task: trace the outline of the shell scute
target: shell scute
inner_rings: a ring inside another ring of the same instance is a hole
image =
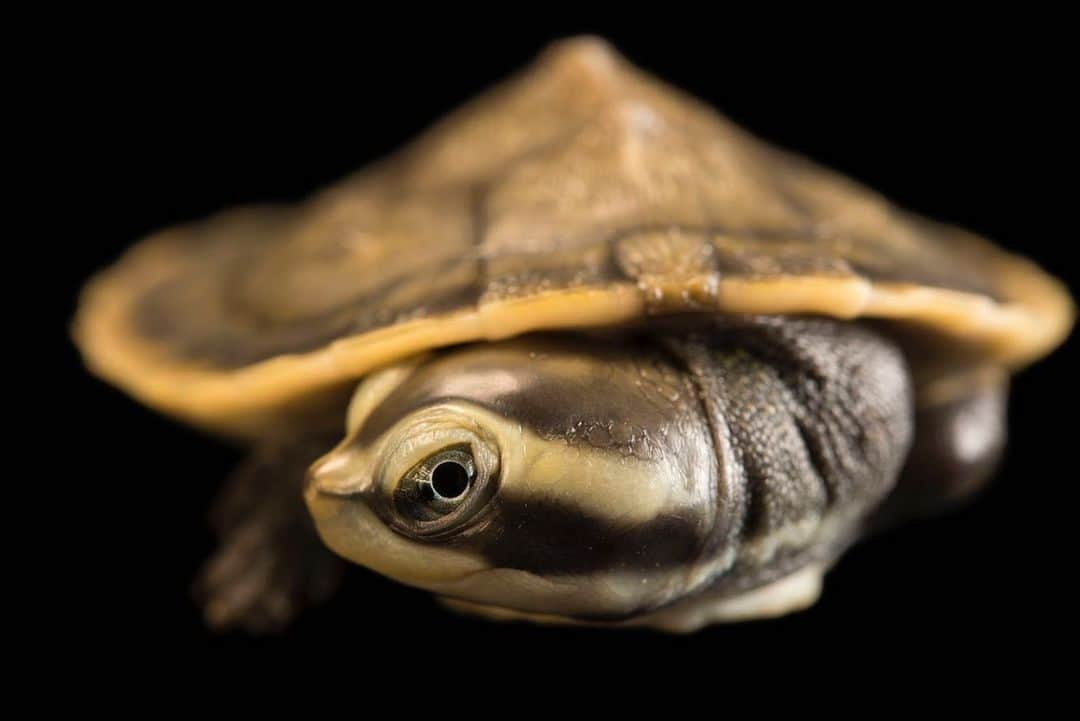
[[[534,330],[604,326],[667,313],[821,314],[844,318],[875,317],[919,325],[968,346],[994,363],[1017,366],[1050,351],[1072,326],[1073,306],[1062,285],[1033,265],[975,236],[909,215],[851,180],[764,144],[702,104],[631,66],[601,42],[560,43],[526,71],[455,112],[394,157],[323,191],[298,207],[232,211],[148,238],[87,285],[73,328],[90,368],[152,405],[203,425],[246,433],[292,402],[358,376],[381,364],[441,345],[497,338]]]

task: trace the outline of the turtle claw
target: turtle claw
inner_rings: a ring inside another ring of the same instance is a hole
[[[281,630],[304,608],[324,601],[338,588],[345,564],[322,545],[308,516],[300,494],[301,480],[311,453],[293,453],[298,460],[283,458],[281,448],[276,446],[271,452],[261,448],[232,476],[211,515],[222,544],[203,566],[193,588],[194,596],[201,606],[207,625],[221,631],[239,628],[254,634],[268,633]]]
[[[256,516],[223,539],[222,545],[203,567],[193,591],[202,606],[206,624],[218,630],[238,628],[257,634],[282,630],[304,607],[325,601],[336,589],[343,571],[343,564],[320,544],[313,531],[307,528],[283,529],[265,525],[265,520]]]

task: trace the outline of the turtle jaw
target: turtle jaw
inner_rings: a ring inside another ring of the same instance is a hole
[[[389,527],[373,509],[374,493],[369,475],[351,476],[354,490],[347,490],[343,485],[331,482],[336,476],[333,464],[328,468],[320,461],[313,466],[306,477],[304,497],[320,538],[330,550],[348,560],[405,584],[431,590],[437,590],[488,568],[488,564],[471,554],[421,545],[402,536]]]

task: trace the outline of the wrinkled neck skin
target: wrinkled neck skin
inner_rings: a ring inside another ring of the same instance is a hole
[[[911,394],[902,356],[891,344],[861,326],[823,320],[766,318],[721,321],[704,330],[603,338],[545,335],[446,350],[386,368],[363,381],[350,406],[346,439],[310,470],[305,496],[324,542],[338,554],[390,577],[452,599],[466,610],[553,620],[620,622],[661,617],[695,599],[707,598],[738,609],[740,600],[767,596],[770,609],[785,605],[773,597],[788,587],[803,589],[789,605],[806,605],[816,594],[821,572],[858,533],[860,522],[893,486],[911,440]],[[460,527],[425,536],[401,520],[400,485],[442,447],[472,449],[481,478],[489,479]]]

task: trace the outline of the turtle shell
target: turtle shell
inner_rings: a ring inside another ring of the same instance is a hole
[[[86,286],[74,324],[74,336],[92,370],[150,405],[205,427],[245,435],[257,433],[285,409],[355,379],[377,366],[436,347],[548,329],[600,327],[672,313],[818,314],[846,319],[877,318],[919,330],[935,345],[966,348],[969,357],[1002,367],[1017,367],[1047,352],[1064,338],[1072,322],[1073,306],[1063,286],[1031,263],[970,234],[905,213],[852,181],[763,143],[691,98],[634,68],[599,40],[585,39],[557,43],[529,69],[451,115],[394,157],[326,189],[298,206],[239,209],[156,234],[140,243]]]

